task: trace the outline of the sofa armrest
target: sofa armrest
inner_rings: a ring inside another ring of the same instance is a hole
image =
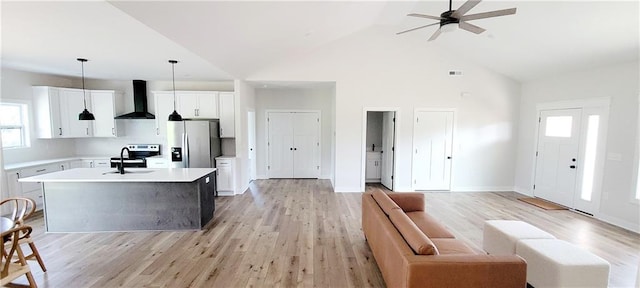
[[[526,287],[526,262],[521,258],[515,255],[503,256],[481,255],[449,255],[425,256],[411,255],[406,257],[406,283],[405,287],[490,287],[494,288],[509,287]]]
[[[405,212],[424,211],[425,207],[424,194],[415,192],[406,192],[408,193],[401,192],[397,193],[391,192],[386,194]]]

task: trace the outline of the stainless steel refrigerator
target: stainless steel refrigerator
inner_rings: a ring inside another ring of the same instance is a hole
[[[221,156],[221,141],[219,137],[219,120],[213,119],[211,120],[195,120],[173,121],[168,121],[167,137],[171,159],[170,168],[211,168],[215,166],[215,157]]]

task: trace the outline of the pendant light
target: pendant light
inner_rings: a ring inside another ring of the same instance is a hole
[[[82,85],[83,93],[84,111],[82,111],[79,115],[79,120],[95,120],[95,116],[87,110],[86,99],[85,83],[84,76],[84,62],[86,62],[89,60],[82,58],[77,58],[77,61],[81,62],[82,70]]]
[[[179,62],[175,60],[168,60],[169,64],[170,62],[172,66],[172,72],[173,92],[173,101],[174,111],[169,115],[168,120],[169,121],[183,121],[182,116],[177,113],[176,108],[176,99],[175,78],[175,68],[174,70],[175,64]]]

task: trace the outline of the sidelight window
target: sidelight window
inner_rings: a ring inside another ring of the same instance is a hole
[[[584,163],[581,197],[583,200],[590,201],[592,196],[594,180],[596,159],[597,145],[600,115],[590,115],[588,119]]]

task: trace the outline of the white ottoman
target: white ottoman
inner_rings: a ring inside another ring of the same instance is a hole
[[[583,249],[565,241],[556,239],[525,239],[518,242],[515,253],[527,261],[527,282],[536,288],[567,287],[585,288],[590,287],[608,287],[608,282],[610,266],[607,261]]]
[[[532,225],[525,222],[514,220],[490,220],[485,221],[483,235],[483,249],[488,253],[494,255],[511,255],[516,254],[516,243],[521,239],[555,239],[554,236]]]

